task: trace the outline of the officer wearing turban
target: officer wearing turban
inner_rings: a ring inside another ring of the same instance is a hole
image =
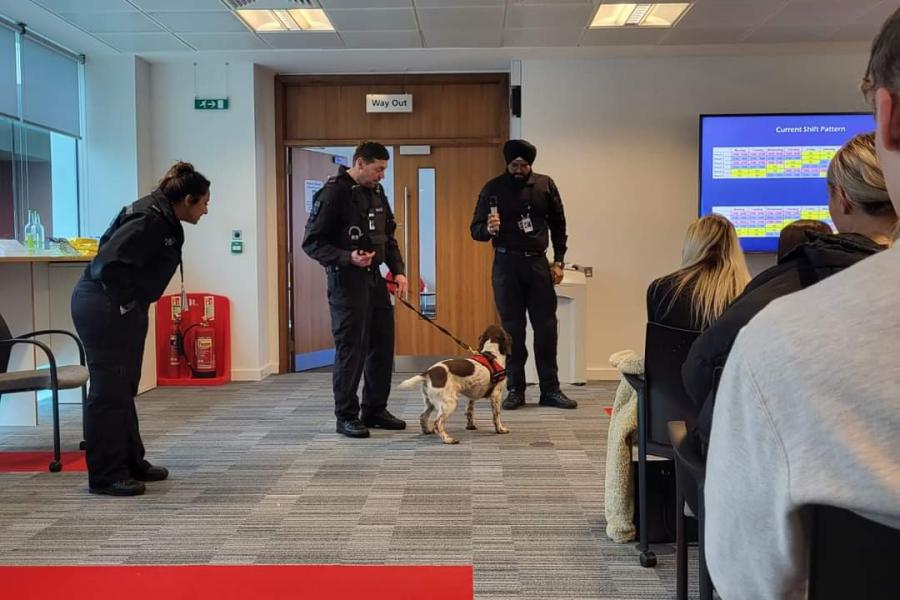
[[[532,172],[532,167],[537,153],[535,146],[524,140],[508,140],[502,149],[507,167],[504,173],[487,182],[479,195],[470,229],[473,240],[492,243],[495,253],[492,271],[492,279],[495,301],[503,326],[513,339],[512,351],[507,361],[508,395],[503,403],[504,409],[513,410],[525,404],[526,310],[534,331],[534,351],[540,386],[539,405],[574,409],[578,404],[560,391],[557,362],[557,300],[554,288],[562,279],[567,237],[564,209],[557,187],[550,177]],[[548,263],[546,251],[551,239],[553,248],[553,264]]]

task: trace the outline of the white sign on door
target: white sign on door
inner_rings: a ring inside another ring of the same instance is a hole
[[[318,180],[307,180],[305,182],[305,208],[308,215],[312,212],[313,202],[313,197],[316,192],[324,186],[323,182]]]
[[[366,94],[366,111],[370,113],[413,113],[413,101],[412,94]]]

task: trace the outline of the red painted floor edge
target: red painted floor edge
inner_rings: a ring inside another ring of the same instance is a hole
[[[53,456],[52,451],[17,451],[15,452],[0,452],[0,473],[29,472],[47,472]],[[63,466],[63,471],[83,472],[87,470],[84,451],[67,451],[61,453],[61,462]]]
[[[4,597],[25,600],[55,598],[70,600],[85,600],[97,598],[126,598],[130,600],[180,600],[245,599],[376,600],[473,600],[473,570],[471,566],[279,565],[146,565],[142,566],[1,566],[0,573]]]

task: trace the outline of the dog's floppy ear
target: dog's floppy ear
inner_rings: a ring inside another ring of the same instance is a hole
[[[501,328],[501,341],[499,345],[499,352],[505,356],[508,356],[510,352],[512,342],[511,337],[506,331]]]
[[[477,345],[476,350],[481,351],[484,347],[485,343],[487,342],[490,337],[490,328],[487,328],[481,335],[478,341]]]

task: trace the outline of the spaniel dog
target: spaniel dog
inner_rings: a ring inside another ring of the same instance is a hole
[[[506,388],[505,373],[506,359],[511,347],[511,337],[499,326],[490,325],[479,338],[479,354],[469,359],[449,359],[435,364],[423,373],[406,380],[399,385],[399,389],[412,389],[420,383],[423,391],[425,410],[420,416],[420,423],[423,434],[431,434],[436,430],[445,444],[455,444],[459,442],[445,431],[445,421],[455,411],[460,393],[468,398],[466,413],[468,430],[478,429],[474,423],[474,402],[481,398],[490,398],[495,431],[499,434],[508,433],[508,429],[500,421],[501,398]],[[432,428],[429,424],[429,418],[436,409],[437,415]]]

